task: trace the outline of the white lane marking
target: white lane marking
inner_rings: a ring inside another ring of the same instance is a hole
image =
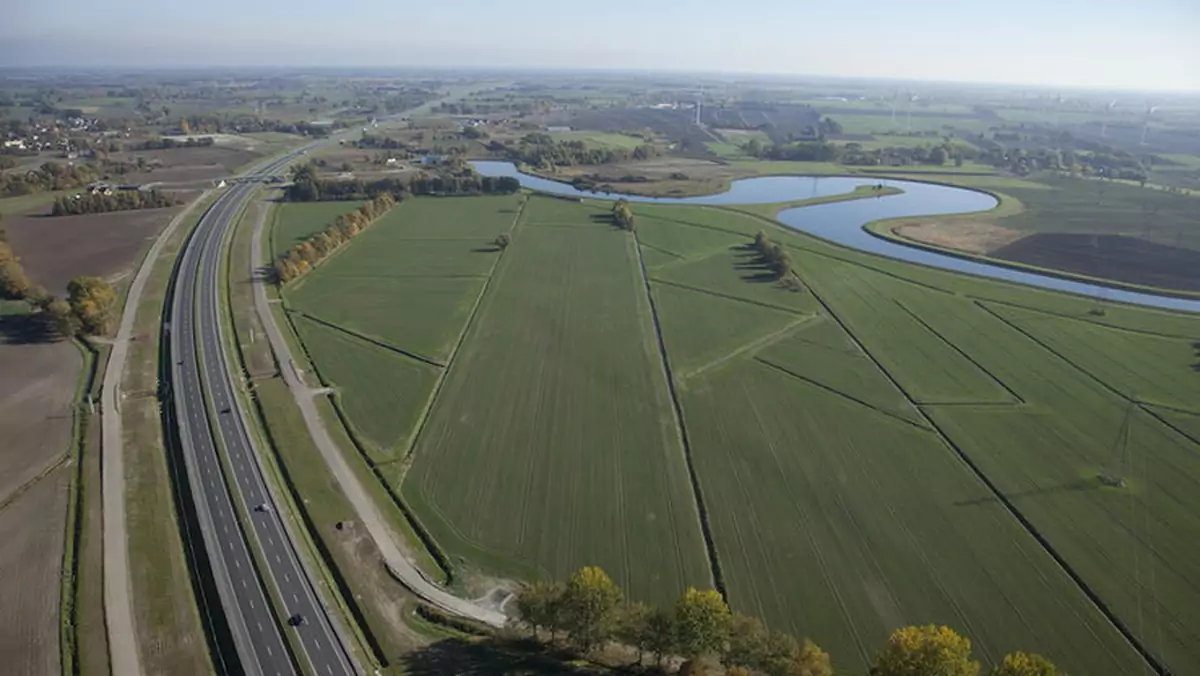
[[[242,587],[245,588],[247,586],[244,578],[243,578],[239,580]]]
[[[273,652],[269,644],[265,645],[267,652],[268,656],[273,656]]]

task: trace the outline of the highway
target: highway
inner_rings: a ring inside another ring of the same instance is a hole
[[[267,487],[235,395],[233,359],[221,334],[222,244],[256,186],[253,182],[231,186],[206,212],[188,242],[177,268],[169,321],[169,350],[172,367],[171,388],[187,477],[222,609],[235,645],[239,664],[217,664],[221,672],[271,675],[300,673],[301,667],[318,675],[334,676],[359,674],[329,613],[324,609]],[[300,150],[258,169],[251,175],[266,176],[294,160]],[[294,655],[283,632],[294,633],[298,649]],[[281,608],[274,608],[267,589],[275,589]],[[235,504],[240,502],[248,519],[243,523]],[[300,615],[305,621],[294,627],[287,619]],[[225,453],[224,465],[218,453],[218,440]],[[263,565],[259,568],[252,551],[256,550]]]

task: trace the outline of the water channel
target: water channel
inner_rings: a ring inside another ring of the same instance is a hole
[[[997,199],[986,193],[938,184],[866,177],[769,176],[736,180],[725,193],[691,197],[667,198],[584,191],[568,184],[522,173],[510,162],[480,161],[471,163],[483,175],[516,177],[526,188],[554,194],[611,199],[623,197],[632,202],[705,205],[759,204],[784,202],[847,193],[859,186],[883,184],[904,190],[902,194],[801,207],[784,210],[776,218],[786,226],[854,249],[895,259],[953,271],[1130,304],[1200,313],[1200,301],[1132,291],[1024,271],[980,261],[966,259],[895,242],[871,234],[864,227],[867,223],[886,218],[942,215],[983,211],[994,208]]]

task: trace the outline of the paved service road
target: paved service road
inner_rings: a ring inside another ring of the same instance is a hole
[[[179,263],[170,316],[170,347],[173,397],[188,480],[219,596],[241,665],[222,665],[226,670],[251,674],[297,674],[302,662],[320,676],[356,675],[357,669],[320,601],[268,491],[235,396],[227,347],[220,330],[222,244],[248,197],[258,188],[254,183],[231,186],[212,206],[199,223]],[[254,173],[264,176],[294,159],[298,152],[281,158]],[[294,633],[298,649],[293,656],[283,632]],[[267,590],[274,588],[281,607],[274,608]],[[236,501],[245,506],[246,523],[239,516]],[[293,627],[288,618],[303,617],[303,623]],[[225,453],[224,465],[218,453],[218,440]],[[258,551],[261,568],[255,563],[254,549]]]

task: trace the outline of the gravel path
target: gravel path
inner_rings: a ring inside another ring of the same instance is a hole
[[[145,257],[131,285],[127,295],[117,335],[113,342],[103,381],[101,400],[102,422],[102,467],[103,573],[104,606],[110,651],[111,669],[114,674],[139,676],[143,673],[137,648],[129,573],[125,505],[125,486],[123,432],[119,405],[121,381],[124,373],[128,349],[141,296],[152,269],[166,243],[178,228],[183,219],[208,195],[206,191],[175,217],[161,233]]]
[[[505,614],[454,595],[427,579],[410,559],[404,555],[397,543],[397,535],[392,530],[330,436],[314,403],[314,397],[328,394],[329,390],[312,388],[300,380],[291,354],[270,308],[265,280],[258,270],[258,262],[263,260],[261,244],[267,209],[259,211],[252,240],[251,259],[251,275],[255,282],[254,296],[256,311],[264,327],[281,373],[302,413],[307,428],[331,472],[380,551],[388,570],[407,588],[424,601],[446,612],[497,627],[503,626],[508,619]]]

